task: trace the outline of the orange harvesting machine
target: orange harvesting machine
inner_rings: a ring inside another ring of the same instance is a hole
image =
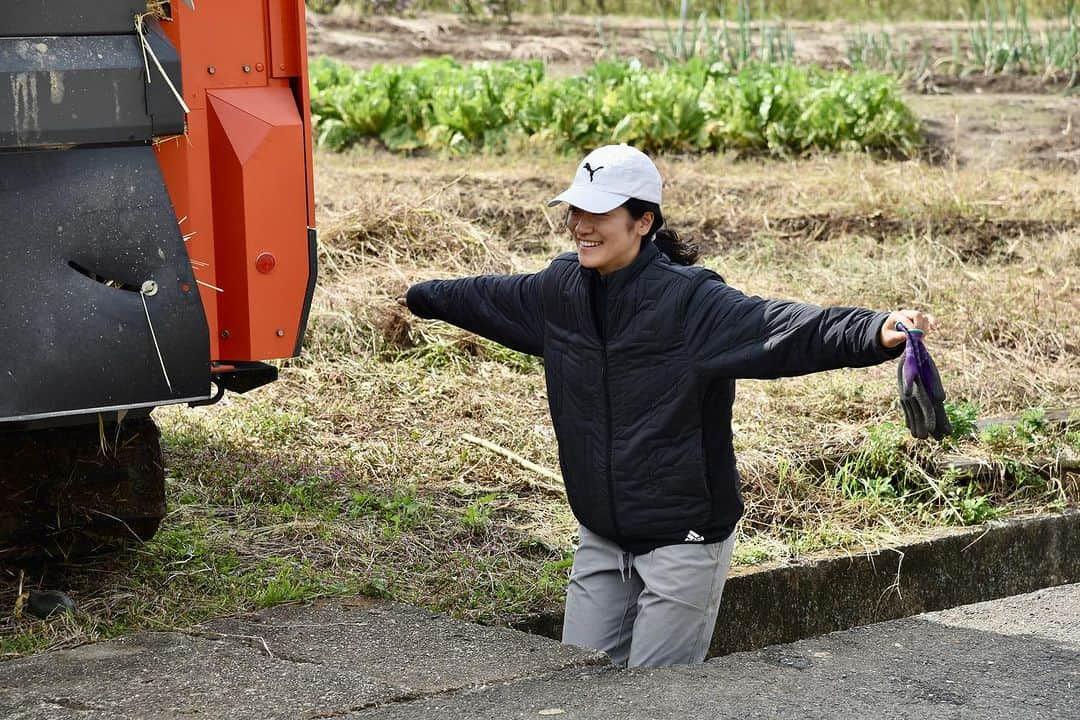
[[[277,379],[277,369],[265,361],[299,354],[316,279],[316,244],[304,0],[6,0],[0,7],[0,336],[4,346],[0,384],[0,558],[32,546],[70,552],[94,538],[120,534],[152,535],[164,514],[164,475],[159,436],[149,414],[158,406],[178,403],[211,404],[227,391],[245,392]]]

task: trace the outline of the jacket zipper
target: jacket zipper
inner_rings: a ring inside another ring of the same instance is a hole
[[[613,432],[612,427],[613,423],[608,378],[608,358],[606,336],[606,332],[601,335],[602,359],[603,357],[602,375],[606,417],[607,467],[606,471],[609,494],[609,508],[616,540],[621,539],[621,530],[617,519],[615,497],[615,485],[613,473]],[[606,305],[604,311],[606,315]]]
[[[602,354],[602,365],[601,369],[605,408],[605,420],[607,462],[606,477],[608,489],[609,511],[616,542],[622,537],[616,513],[615,492],[615,485],[613,473],[613,445],[612,416],[609,385],[608,380],[608,358],[606,334],[608,301],[606,289],[598,285],[594,285],[590,290],[593,318],[600,341]],[[598,302],[598,296],[603,296],[603,304]],[[602,279],[596,278],[595,283],[603,283]]]

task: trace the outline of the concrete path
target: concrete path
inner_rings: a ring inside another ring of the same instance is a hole
[[[143,633],[127,638],[0,664],[0,717],[12,720],[55,718],[287,718],[460,719],[519,718],[681,720],[707,718],[1080,718],[1080,585],[1066,585],[1020,596],[878,624],[809,640],[716,658],[700,667],[622,670],[611,667],[603,656],[511,630],[478,627],[403,606],[366,600],[271,610],[252,617],[214,622],[186,633]]]

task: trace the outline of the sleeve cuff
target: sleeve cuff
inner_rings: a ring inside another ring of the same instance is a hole
[[[427,283],[419,283],[410,286],[406,293],[406,303],[409,310],[415,315],[422,318],[432,318],[431,310],[424,297],[423,288]]]
[[[888,348],[882,343],[881,336],[881,331],[890,314],[887,312],[880,312],[875,317],[873,328],[874,337],[873,344],[882,360],[896,359],[901,356],[905,348],[906,343],[902,342],[894,347]]]

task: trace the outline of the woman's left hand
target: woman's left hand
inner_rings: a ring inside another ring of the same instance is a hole
[[[924,334],[928,334],[935,329],[935,318],[931,315],[918,310],[900,310],[890,314],[881,329],[879,337],[883,347],[892,348],[906,342],[906,334],[896,329],[896,322],[901,322],[909,329],[920,329]]]

